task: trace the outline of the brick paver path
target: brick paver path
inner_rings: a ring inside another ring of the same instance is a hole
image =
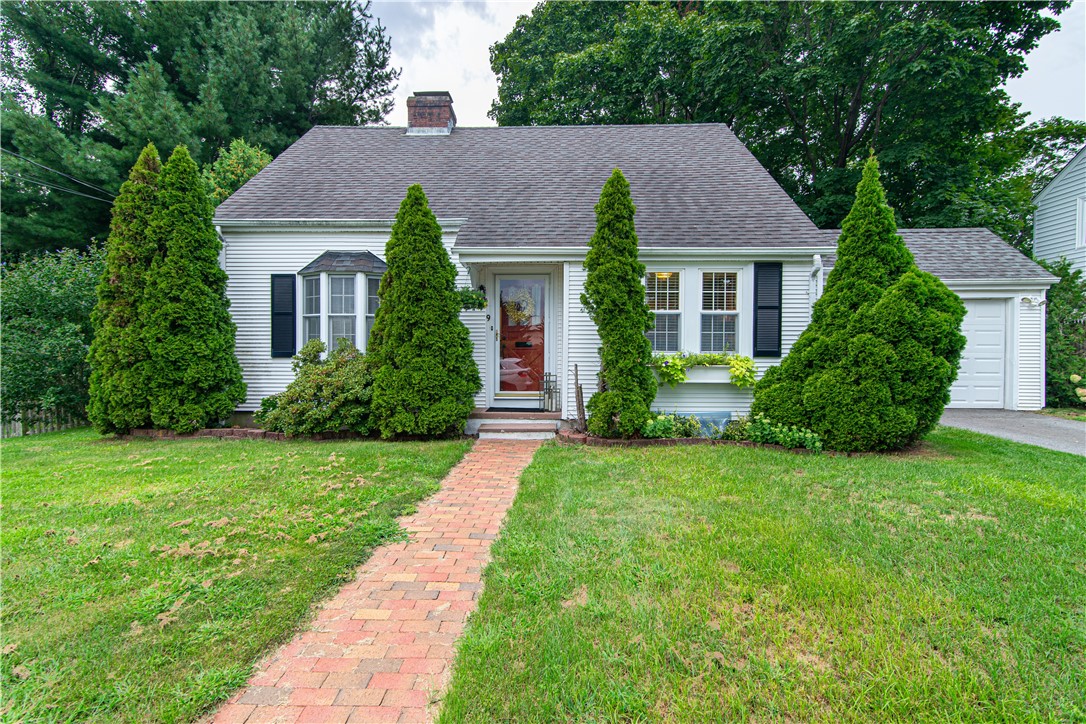
[[[417,722],[432,720],[454,656],[454,644],[481,592],[481,570],[489,559],[489,548],[516,493],[518,477],[541,443],[528,440],[482,440],[450,471],[437,494],[420,504],[417,513],[402,520],[411,541],[381,546],[336,597],[324,603],[311,628],[279,650],[259,673],[212,718],[215,723],[240,722],[328,723]]]

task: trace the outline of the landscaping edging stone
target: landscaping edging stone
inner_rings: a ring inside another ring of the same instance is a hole
[[[750,441],[737,441],[703,438],[639,438],[635,439],[603,438],[581,433],[565,430],[561,430],[556,433],[556,438],[559,442],[567,444],[581,444],[602,447],[643,447],[701,445],[726,445],[744,447],[780,450],[800,454],[813,454],[810,450],[803,448],[788,448],[774,444],[755,443]]]

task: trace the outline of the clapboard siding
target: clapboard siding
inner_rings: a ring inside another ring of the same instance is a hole
[[[1071,261],[1075,269],[1086,271],[1086,247],[1076,245],[1076,233],[1078,226],[1078,199],[1086,198],[1086,149],[1083,149],[1037,197],[1037,208],[1034,219],[1034,251],[1037,258],[1054,261],[1064,257]]]
[[[247,397],[238,410],[247,411],[258,409],[262,398],[282,391],[294,379],[290,358],[271,358],[270,278],[274,274],[294,274],[325,251],[369,251],[384,259],[389,230],[338,232],[323,232],[314,230],[290,233],[224,232],[226,243],[221,260],[228,277],[227,294],[231,304],[231,315],[237,327],[236,351],[247,387]],[[463,315],[474,340],[483,334],[483,313],[470,312]],[[468,274],[458,263],[457,285],[468,285]],[[451,250],[456,235],[445,234],[445,245]],[[477,351],[477,360],[486,363]]]
[[[461,312],[461,319],[467,327],[469,331],[470,340],[473,346],[473,357],[477,365],[481,381],[480,389],[473,400],[476,407],[486,407],[486,387],[489,371],[487,362],[486,343],[487,326],[486,317],[486,310],[479,311],[472,310]]]
[[[1044,308],[1037,304],[1019,303],[1017,368],[1018,374],[1017,407],[1022,410],[1035,410],[1044,407],[1044,335],[1045,323]]]
[[[576,417],[576,392],[573,384],[574,366],[578,366],[579,377],[586,403],[597,388],[597,377],[600,366],[599,351],[600,341],[596,327],[581,303],[580,297],[583,291],[587,274],[580,262],[569,263],[568,286],[565,292],[568,298],[569,317],[565,327],[567,338],[566,371],[569,381],[564,408],[564,416],[571,420]]]

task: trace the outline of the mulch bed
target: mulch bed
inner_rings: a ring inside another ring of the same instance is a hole
[[[641,438],[627,439],[603,438],[567,430],[561,430],[556,433],[557,441],[564,444],[579,444],[602,447],[658,447],[700,445],[723,445],[777,450],[804,455],[816,454],[805,448],[787,448],[782,445],[758,443],[747,441],[736,441],[702,438],[667,438],[659,439]],[[924,454],[919,445],[912,448],[890,453],[864,452],[846,452],[824,451],[820,454],[842,457],[860,457],[878,455],[897,455]]]

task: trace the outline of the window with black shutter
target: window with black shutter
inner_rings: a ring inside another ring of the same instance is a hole
[[[296,276],[292,274],[271,275],[271,354],[272,358],[291,357],[296,353],[295,335],[296,331],[295,316],[295,298]]]
[[[781,315],[782,281],[782,263],[755,263],[754,268],[754,286],[755,308],[753,357],[781,357]]]

